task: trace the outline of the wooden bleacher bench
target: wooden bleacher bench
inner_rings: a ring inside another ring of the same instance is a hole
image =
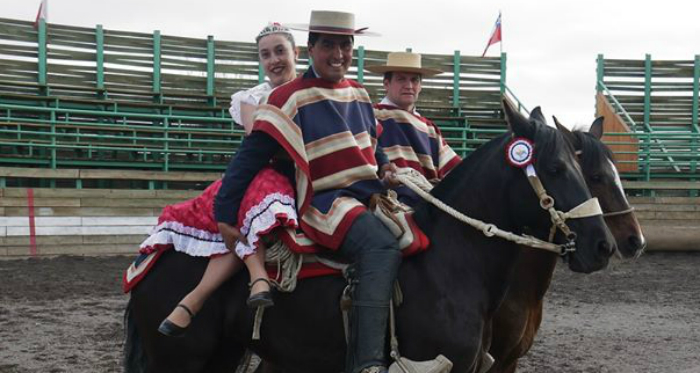
[[[62,94],[40,95],[25,95],[8,92],[0,93],[1,96],[17,99],[30,99],[42,101],[53,101],[57,100],[69,102],[99,105],[117,105],[150,108],[189,110],[210,112],[214,111],[224,113],[228,112],[228,106],[223,104],[228,104],[229,96],[225,95],[219,95],[209,96],[203,93],[185,92],[174,90],[165,90],[159,94],[151,91],[118,88],[106,86],[103,90],[93,86],[81,86],[50,83],[44,87],[35,82],[12,81],[0,80],[0,85],[30,88],[36,88],[38,93],[44,88],[69,92],[73,91],[90,94],[89,96],[75,96]],[[208,102],[213,98],[222,104],[203,106],[192,101]],[[160,96],[167,100],[173,100],[176,102],[151,102],[155,96]],[[132,97],[125,98],[118,95],[131,95],[142,97],[145,101],[137,101]],[[97,98],[104,93],[109,95],[105,98]],[[175,100],[184,97],[187,101]],[[109,97],[112,92],[117,97]]]
[[[147,171],[141,170],[115,170],[93,169],[56,169],[34,168],[4,167],[0,167],[0,177],[26,178],[39,179],[71,179],[94,180],[127,180],[160,181],[197,182],[209,182],[218,180],[223,174],[216,172]]]
[[[700,190],[700,182],[696,181],[623,181],[623,187],[627,190]]]
[[[103,123],[97,124],[76,122],[74,123],[61,121],[53,125],[53,128],[60,130],[83,130],[99,132],[128,132],[158,134],[164,134],[166,131],[162,128],[149,128],[148,126],[126,125]],[[166,132],[171,135],[185,135],[192,136],[192,141],[196,140],[199,142],[212,138],[225,139],[238,138],[238,142],[242,136],[240,132],[207,131],[206,129],[197,128],[191,129],[185,129],[182,127],[169,127]],[[0,127],[8,127],[13,128],[28,127],[48,129],[52,128],[51,123],[20,122],[15,121],[11,122],[0,122]],[[28,134],[37,135],[51,135],[50,132],[34,132]],[[185,141],[185,139],[180,139],[176,138],[175,141]],[[93,132],[80,132],[83,134],[89,134]],[[155,137],[152,139],[163,139],[163,137]],[[141,140],[149,140],[147,137]]]

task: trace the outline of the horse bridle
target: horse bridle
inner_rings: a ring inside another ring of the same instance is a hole
[[[422,174],[415,170],[408,168],[399,170],[396,174],[396,178],[403,184],[427,201],[449,215],[479,230],[487,237],[495,236],[515,243],[556,253],[563,257],[570,253],[576,251],[576,234],[566,224],[566,220],[602,215],[602,211],[597,198],[590,198],[567,212],[558,211],[554,207],[555,201],[553,197],[549,196],[536,173],[533,165],[524,168],[527,178],[540,200],[540,207],[549,212],[552,223],[549,241],[545,241],[528,235],[521,235],[502,230],[493,224],[489,224],[461,213],[429,193],[432,188],[432,184],[426,180]],[[552,242],[557,229],[561,230],[567,238],[567,243],[559,245]]]
[[[629,208],[623,210],[610,212],[605,212],[602,214],[604,218],[609,217],[614,217],[629,214],[634,212],[636,210],[635,209],[632,205],[631,207],[627,201]],[[579,159],[583,154],[583,150],[577,150],[576,149],[575,154]]]
[[[635,209],[633,206],[628,207],[630,208],[624,210],[612,212],[603,213],[603,217],[612,217],[619,216],[632,213],[636,210]]]
[[[528,180],[533,189],[538,196],[541,208],[549,212],[552,224],[549,235],[549,242],[553,242],[557,229],[562,231],[567,239],[566,243],[561,245],[561,250],[560,255],[563,256],[576,251],[576,245],[575,241],[577,237],[576,233],[570,229],[566,223],[566,219],[576,219],[603,215],[598,199],[595,196],[590,198],[565,213],[554,208],[555,202],[554,198],[548,195],[533,166],[531,164],[524,168]]]

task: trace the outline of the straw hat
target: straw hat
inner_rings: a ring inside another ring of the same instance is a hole
[[[379,36],[379,34],[366,31],[368,27],[355,29],[355,19],[354,14],[345,12],[312,10],[309,24],[286,24],[287,27],[294,30],[305,31],[324,34],[363,36]]]
[[[421,62],[421,55],[416,53],[406,52],[392,52],[388,54],[387,60],[385,65],[366,66],[366,70],[374,73],[381,74],[388,72],[403,72],[420,74],[423,76],[432,76],[442,73],[441,70],[429,68],[423,68]]]

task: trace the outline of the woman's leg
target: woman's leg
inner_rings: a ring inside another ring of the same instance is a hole
[[[261,279],[269,280],[268,274],[265,268],[265,248],[262,242],[258,242],[258,246],[254,253],[245,257],[244,262],[250,274],[251,288],[250,290],[251,296],[267,291],[268,293],[270,290],[270,286],[268,281],[255,281]]]
[[[226,280],[232,275],[240,270],[242,266],[241,260],[233,253],[229,253],[212,258],[209,262],[202,278],[199,284],[179,302],[188,308],[195,314],[201,309],[204,303],[213,292]],[[180,327],[184,328],[189,325],[191,318],[187,311],[180,307],[176,307],[167,318],[171,322]]]

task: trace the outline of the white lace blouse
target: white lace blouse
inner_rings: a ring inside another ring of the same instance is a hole
[[[236,92],[231,97],[231,105],[229,109],[230,114],[236,124],[242,125],[241,112],[241,103],[245,103],[256,106],[260,103],[260,101],[273,89],[269,82],[263,82],[263,83],[249,89]]]

